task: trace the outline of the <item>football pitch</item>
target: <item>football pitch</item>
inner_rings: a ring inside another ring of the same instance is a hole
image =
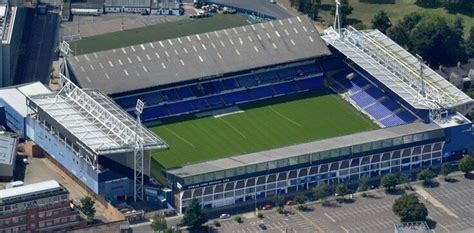
[[[240,111],[219,117],[213,116],[183,120],[179,122],[166,123],[150,128],[168,143],[170,148],[164,151],[155,151],[152,156],[155,161],[152,163],[154,172],[161,168],[167,169],[181,165],[194,163],[253,152],[271,149],[309,141],[344,135],[378,128],[371,121],[334,93],[307,93],[291,97],[283,97],[252,104],[239,105]]]
[[[89,37],[84,38],[80,40],[70,42],[70,45],[73,50],[75,55],[90,53],[118,48],[139,44],[156,41],[180,37],[190,35],[208,32],[241,26],[250,24],[245,16],[238,14],[222,15],[224,14],[218,14],[212,17],[197,19],[189,19],[171,22],[163,23],[146,27],[138,28]]]

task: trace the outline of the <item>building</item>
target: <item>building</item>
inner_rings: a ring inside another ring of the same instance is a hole
[[[305,92],[327,90],[334,92],[377,125],[380,129],[349,135],[296,144],[273,149],[192,164],[186,164],[163,171],[175,195],[174,205],[182,213],[193,198],[197,198],[204,208],[216,208],[271,200],[274,195],[290,195],[307,190],[321,182],[333,185],[340,183],[354,184],[361,176],[368,176],[375,180],[388,173],[414,173],[423,168],[438,168],[443,162],[456,160],[467,153],[472,143],[471,122],[464,117],[474,106],[473,100],[428,67],[424,67],[424,80],[419,79],[417,59],[377,30],[358,31],[352,28],[342,29],[340,33],[331,28],[320,34],[307,17],[296,17],[138,45],[72,57],[69,68],[80,87],[100,88],[131,114],[137,98],[144,100],[147,104],[142,116],[144,121],[168,120],[180,115],[195,115],[246,103]]]
[[[148,15],[151,11],[151,1],[149,0],[105,0],[105,11],[109,13],[148,13]]]
[[[25,11],[20,10],[16,7],[10,7],[7,0],[0,3],[0,34],[2,42],[0,48],[0,87],[3,87],[13,85],[17,67],[23,33],[23,28],[26,18]]]
[[[151,14],[154,15],[181,15],[185,12],[182,6],[182,1],[180,0],[151,0]]]
[[[0,131],[0,181],[11,181],[14,175],[17,151],[18,141],[18,136],[4,131]]]
[[[70,10],[73,15],[87,15],[96,16],[100,15],[104,13],[104,0],[72,0],[70,4]]]
[[[11,86],[3,88],[0,88],[0,125],[4,125],[8,129],[13,132],[17,133],[21,138],[26,138],[26,120],[28,112],[26,104],[26,100],[28,95],[51,93],[49,89],[39,82],[35,82],[33,83],[23,84],[15,86]]]
[[[474,59],[469,59],[466,63],[462,64],[459,62],[456,66],[448,67],[444,67],[440,66],[437,72],[451,82],[452,84],[461,89],[468,89],[472,87],[474,82]]]
[[[0,231],[5,233],[10,232],[35,232],[42,231],[49,232],[61,230],[67,230],[86,226],[85,221],[81,219],[78,210],[71,209],[68,191],[61,186],[55,181],[46,181],[38,183],[8,189],[0,190]]]

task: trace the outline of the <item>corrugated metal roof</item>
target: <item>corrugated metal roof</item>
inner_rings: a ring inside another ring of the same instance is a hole
[[[0,133],[0,164],[13,165],[14,165],[15,162],[18,139],[13,137],[9,134],[5,133]]]
[[[27,114],[26,97],[27,96],[39,94],[46,94],[52,92],[47,88],[40,82],[33,82],[35,83],[26,84],[15,86],[7,87],[3,89],[0,89],[0,99],[1,99],[12,108],[22,116],[26,117]]]
[[[253,69],[329,55],[330,51],[320,37],[319,33],[310,19],[305,16],[251,25],[154,42],[94,53],[75,56],[68,60],[73,72],[81,87],[86,88],[99,88],[106,94],[112,94],[141,89],[190,80],[215,76],[244,70]]]

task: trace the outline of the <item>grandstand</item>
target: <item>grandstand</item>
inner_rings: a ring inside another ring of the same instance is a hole
[[[331,28],[320,34],[307,16],[291,18],[144,44],[72,57],[68,65],[75,83],[84,88],[100,88],[132,116],[137,98],[146,102],[142,117],[152,130],[162,136],[170,145],[169,150],[153,152],[152,169],[153,176],[172,188],[176,198],[173,204],[182,212],[194,197],[206,208],[223,207],[249,201],[267,202],[275,195],[292,195],[299,191],[308,190],[321,181],[333,185],[340,183],[356,183],[360,177],[369,176],[373,180],[387,173],[412,173],[424,168],[438,168],[442,162],[459,159],[471,146],[471,122],[463,116],[474,107],[472,100],[377,30],[358,31],[352,28],[338,30]]]

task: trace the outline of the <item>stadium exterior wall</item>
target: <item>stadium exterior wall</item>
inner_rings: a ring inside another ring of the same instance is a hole
[[[3,109],[5,120],[4,118],[5,124],[10,130],[11,130],[19,135],[23,138],[26,137],[25,117],[10,106],[9,103],[5,102],[1,97],[0,99],[0,105]],[[1,112],[0,110],[0,114],[2,114]]]
[[[101,195],[107,198],[116,198],[122,196],[130,196],[132,193],[132,189],[131,180],[127,177],[109,170],[97,171],[90,167],[84,159],[80,158],[65,144],[58,137],[54,135],[35,119],[31,118],[27,118],[27,136],[40,146],[53,160],[69,174],[85,185],[85,187],[95,194]]]
[[[445,133],[447,140],[443,152],[443,157],[455,159],[463,155],[468,154],[469,150],[473,144],[472,135],[472,123],[468,121],[466,123],[455,126],[445,128]]]
[[[167,177],[172,185],[180,183],[181,187],[173,186],[177,198],[175,203],[178,210],[183,212],[194,196],[198,199],[204,208],[215,208],[250,202],[269,200],[273,195],[292,195],[300,191],[308,191],[319,182],[323,181],[333,185],[339,183],[356,183],[360,177],[367,176],[377,179],[382,175],[389,173],[413,173],[423,168],[438,168],[445,159],[441,156],[453,147],[444,148],[445,142],[452,140],[446,138],[442,129],[438,129],[434,135],[439,135],[430,139],[388,147],[381,150],[373,150],[361,153],[350,153],[349,155],[315,161],[310,160],[305,163],[296,165],[283,167],[249,174],[236,175],[222,179],[196,184],[187,185],[183,178],[167,173]]]

